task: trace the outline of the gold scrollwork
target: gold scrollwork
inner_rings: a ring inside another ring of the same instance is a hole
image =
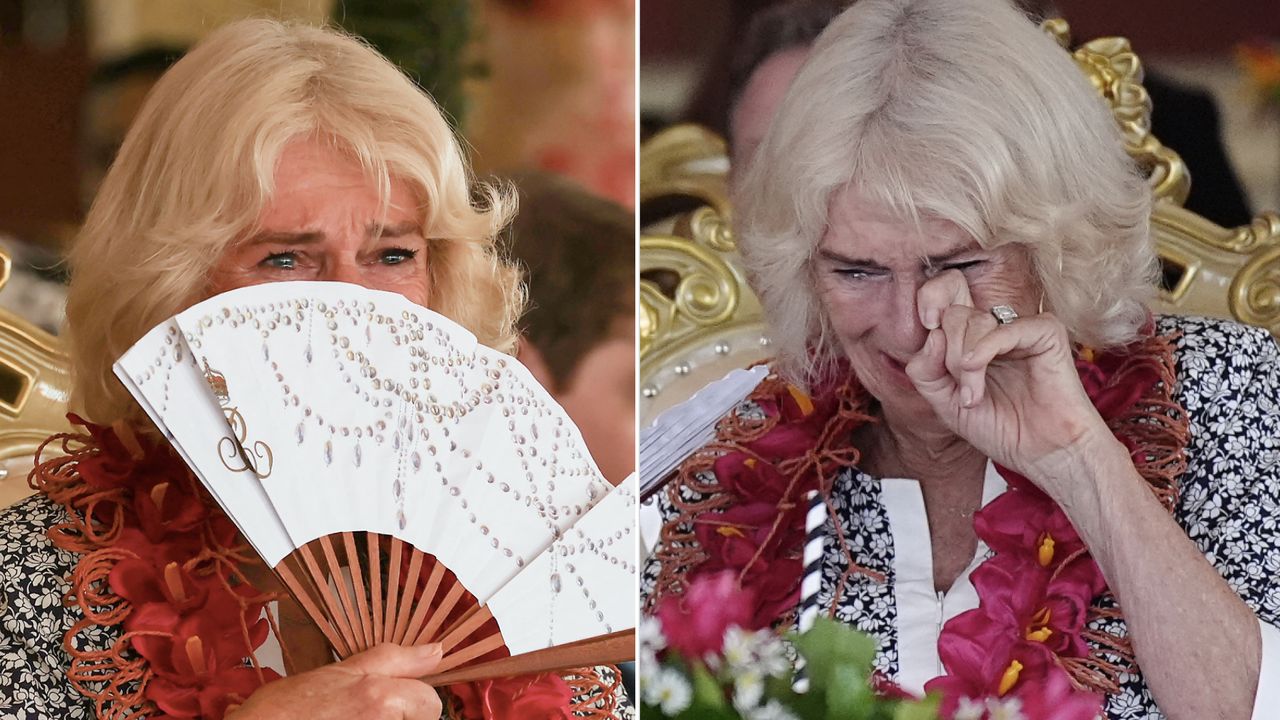
[[[678,325],[709,327],[723,323],[732,317],[739,306],[741,280],[719,252],[681,237],[666,235],[641,237],[641,253],[646,268],[658,268],[675,273],[677,279],[669,295],[654,281],[645,279],[641,284],[641,354],[654,343],[659,343]]]
[[[1242,253],[1248,253],[1263,247],[1280,243],[1280,215],[1272,212],[1268,212],[1257,215],[1249,225],[1236,228],[1221,242],[1220,247],[1233,252]]]
[[[1244,266],[1233,279],[1229,292],[1229,301],[1232,314],[1244,322],[1267,328],[1275,335],[1280,336],[1280,244],[1254,255]]]
[[[736,241],[727,215],[707,206],[702,206],[677,223],[677,234],[691,238],[694,242],[701,243],[719,252],[736,252]]]
[[[1150,120],[1152,109],[1150,98],[1142,83],[1144,75],[1142,65],[1127,39],[1119,37],[1104,37],[1087,42],[1072,51],[1069,27],[1065,20],[1058,18],[1045,21],[1042,26],[1063,48],[1071,51],[1073,59],[1110,106],[1123,135],[1127,152],[1144,168],[1156,199],[1182,206],[1190,189],[1190,176],[1182,159],[1175,151],[1162,145],[1152,133]]]
[[[670,326],[674,309],[674,305],[653,282],[642,279],[640,283],[640,305],[639,320],[640,352],[643,357],[658,338],[660,330],[664,330]]]
[[[643,204],[660,197],[679,196],[695,198],[714,209],[727,223],[730,207],[725,179],[728,165],[725,141],[707,128],[691,124],[681,124],[667,129],[647,140],[642,148],[640,170],[640,200]]]
[[[234,472],[250,471],[261,480],[269,477],[273,469],[273,454],[269,445],[263,441],[259,440],[248,443],[248,428],[243,416],[235,407],[224,407],[223,412],[232,432],[232,436],[224,436],[219,439],[218,446],[220,460],[229,471]],[[235,466],[231,463],[238,460]]]

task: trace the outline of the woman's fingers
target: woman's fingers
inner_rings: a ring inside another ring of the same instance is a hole
[[[953,305],[972,307],[973,303],[967,282],[959,270],[948,270],[938,275],[924,284],[917,290],[916,301],[920,321],[925,328],[931,330],[940,327],[946,309]]]
[[[984,366],[980,368],[968,368],[961,362],[976,342],[996,328],[998,322],[989,314],[967,306],[951,305],[943,312],[942,327],[946,338],[945,365],[948,372],[959,386],[961,406],[972,407],[980,402],[985,392],[986,379]]]
[[[985,374],[988,365],[997,358],[1004,356],[1022,357],[1037,354],[1046,349],[1052,342],[1056,328],[1045,315],[1016,320],[1012,323],[996,326],[992,331],[977,339],[965,353],[961,361],[961,367],[965,373],[980,372]]]
[[[338,664],[339,667],[369,675],[378,675],[401,678],[417,678],[431,673],[440,663],[442,656],[442,646],[437,643],[408,647],[390,643],[384,643],[368,650],[354,655]]]
[[[953,389],[954,382],[947,370],[945,363],[945,347],[946,343],[943,330],[939,328],[930,331],[922,348],[905,366],[905,371],[919,392],[928,399],[950,394]]]
[[[392,699],[388,708],[393,716],[396,711],[400,712],[403,720],[438,720],[442,715],[442,703],[436,690],[428,684],[415,679],[395,679],[387,682],[392,684],[391,695]]]
[[[434,671],[442,659],[442,646],[437,643],[407,647],[389,643],[385,643],[351,657],[339,664],[342,668],[378,678],[378,682],[367,685],[384,711],[394,717],[397,713],[405,720],[435,720],[441,716],[442,708],[441,700],[433,687],[417,679]]]

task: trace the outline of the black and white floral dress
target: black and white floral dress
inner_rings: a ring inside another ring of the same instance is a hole
[[[1158,333],[1178,335],[1174,345],[1178,384],[1174,395],[1189,414],[1188,470],[1180,479],[1181,492],[1174,518],[1259,619],[1263,640],[1263,661],[1253,719],[1280,718],[1280,540],[1280,350],[1267,332],[1225,321],[1184,317],[1159,317]],[[916,480],[877,478],[849,469],[836,478],[832,495],[838,521],[858,564],[886,575],[882,584],[855,573],[836,608],[836,618],[872,636],[878,644],[876,667],[908,690],[920,692],[926,681],[943,673],[937,652],[938,635],[945,621],[979,605],[969,575],[990,553],[981,541],[973,560],[945,595],[934,591],[930,535],[919,486]],[[1121,691],[1108,697],[1106,713],[1108,720],[1155,720],[1163,717],[1140,672],[1123,675]],[[831,541],[825,554],[819,606],[830,608],[837,583],[847,562]],[[988,465],[982,501],[984,505],[1005,491],[1004,480]],[[642,595],[651,592],[660,569],[655,556],[643,567]],[[1121,636],[1127,634],[1123,620],[1109,620],[1090,625]],[[674,511],[660,499],[657,513],[669,518]]]

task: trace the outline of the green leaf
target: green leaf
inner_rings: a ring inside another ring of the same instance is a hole
[[[897,706],[893,715],[893,720],[937,720],[941,697],[936,694],[929,694],[924,699],[917,701],[904,701]]]
[[[833,720],[864,720],[870,716],[876,701],[864,675],[860,673],[858,667],[848,663],[842,663],[834,666],[831,670],[826,687],[827,717]]]
[[[803,634],[791,634],[790,639],[807,664],[806,670],[813,690],[824,691],[831,682],[835,668],[840,667],[860,678],[864,684],[875,656],[875,641],[868,636],[830,618],[818,617],[812,628]]]
[[[723,708],[728,706],[722,686],[710,673],[704,665],[696,664],[692,668],[692,675],[694,703],[711,708]]]
[[[718,707],[709,707],[698,702],[694,702],[690,707],[677,716],[678,720],[741,720],[735,711],[728,705],[722,705]]]

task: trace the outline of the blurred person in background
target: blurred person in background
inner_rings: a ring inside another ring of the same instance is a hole
[[[613,202],[589,192],[570,180],[544,172],[531,171],[512,175],[518,189],[521,207],[511,227],[511,250],[515,260],[526,269],[530,305],[521,322],[523,334],[518,356],[566,410],[579,428],[605,478],[617,485],[635,470],[635,323],[634,309],[635,241],[633,213]]]
[[[635,0],[488,0],[482,3],[481,23],[484,29],[477,47],[486,67],[486,77],[474,87],[475,107],[467,125],[467,135],[474,148],[477,171],[501,174],[536,168],[569,177],[589,191],[629,208],[634,204],[636,119],[635,92]]]
[[[848,4],[837,0],[787,0],[765,8],[751,16],[740,42],[735,44],[730,62],[726,136],[730,150],[731,169],[744,169],[765,135],[790,84],[808,56],[813,42],[833,18]]]
[[[1212,94],[1207,90],[1177,82],[1155,69],[1144,67],[1143,85],[1152,101],[1151,131],[1161,144],[1176,151],[1189,169],[1193,181],[1184,207],[1224,227],[1248,225],[1253,215],[1247,194],[1234,169],[1223,141],[1219,110]],[[1052,0],[1014,0],[1036,23],[1051,18],[1067,17]]]

